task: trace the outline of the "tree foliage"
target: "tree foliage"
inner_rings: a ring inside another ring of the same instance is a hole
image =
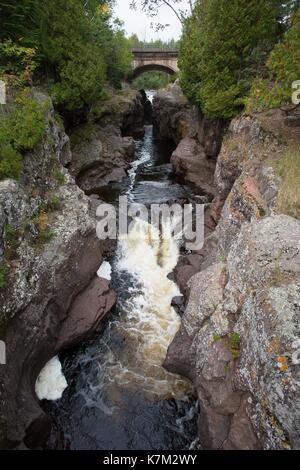
[[[9,177],[12,178],[18,178],[22,169],[22,156],[23,152],[32,150],[42,139],[45,129],[45,120],[44,116],[46,111],[46,106],[38,103],[31,97],[29,88],[19,93],[15,100],[12,108],[9,113],[0,120],[0,179]]]
[[[292,88],[293,83],[300,79],[300,7],[290,20],[290,28],[285,34],[282,39],[275,47],[271,53],[266,63],[268,73],[268,77],[257,77],[253,85],[248,103],[248,110],[252,111],[276,107],[291,102]]]
[[[132,84],[133,88],[140,90],[142,89],[147,90],[156,90],[161,88],[165,88],[168,84],[173,82],[177,76],[171,76],[164,72],[156,71],[150,71],[144,73],[135,79]]]
[[[108,79],[113,85],[118,86],[129,70],[131,65],[130,42],[126,39],[119,22],[113,22],[112,17],[112,7],[115,1],[91,0],[26,0],[22,2],[14,0],[6,0],[1,6],[1,21],[0,70],[2,76],[16,74],[25,78],[37,68],[39,73],[39,77],[47,78],[55,103],[68,112],[89,107],[96,100],[101,98],[104,84]]]
[[[180,68],[182,72],[181,82],[183,89],[191,101],[199,105],[208,116],[213,117],[231,118],[237,114],[242,107],[249,92],[253,79],[264,62],[275,41],[277,32],[276,9],[272,0],[230,0],[199,0],[191,17],[185,23],[180,55]]]
[[[144,41],[139,39],[137,35],[133,34],[135,35],[130,36],[129,40],[132,48],[151,49],[179,49],[179,47],[180,41],[178,40],[173,39],[173,38],[166,41],[159,39],[148,41]]]

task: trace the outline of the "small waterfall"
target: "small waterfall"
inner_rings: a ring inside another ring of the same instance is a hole
[[[171,398],[182,399],[191,391],[189,383],[178,376],[168,373],[162,366],[168,348],[180,326],[180,318],[171,306],[172,298],[181,295],[179,290],[175,283],[168,279],[168,275],[175,267],[178,261],[179,251],[176,241],[171,238],[161,240],[157,229],[144,221],[136,219],[134,226],[129,234],[120,241],[118,258],[116,269],[121,272],[127,272],[132,276],[133,284],[130,290],[130,298],[124,301],[120,307],[123,313],[119,321],[115,322],[113,326],[114,332],[124,339],[125,345],[121,352],[117,355],[111,354],[106,364],[106,373],[109,382],[131,388],[139,387],[148,394],[156,396],[160,399],[166,399]]]

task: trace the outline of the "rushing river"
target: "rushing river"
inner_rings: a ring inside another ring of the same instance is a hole
[[[137,221],[135,226],[128,236],[119,241],[116,255],[110,262],[112,266],[112,287],[118,294],[117,306],[107,320],[106,327],[101,337],[82,345],[60,358],[68,385],[61,399],[44,403],[44,408],[54,421],[53,430],[48,443],[48,449],[135,450],[172,450],[189,449],[195,439],[197,406],[190,383],[177,375],[168,373],[162,366],[168,348],[180,326],[180,319],[171,305],[172,297],[181,295],[175,283],[168,278],[178,261],[179,247],[172,238],[161,243],[154,229],[146,223]],[[153,126],[146,126],[145,138],[136,142],[136,158],[129,173],[129,183],[123,191],[130,201],[149,204],[153,202],[165,202],[187,197],[189,192],[174,181],[169,161],[173,144],[158,141],[153,134]],[[107,202],[116,202],[119,193],[112,191]]]

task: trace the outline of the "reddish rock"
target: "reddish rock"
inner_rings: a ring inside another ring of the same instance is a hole
[[[188,282],[191,278],[197,272],[197,268],[196,267],[189,264],[182,264],[184,265],[179,265],[176,267],[174,271],[175,281],[179,287],[181,292],[185,294],[187,293],[187,284]]]
[[[105,316],[111,309],[114,305],[116,301],[116,295],[109,287],[108,281],[95,277],[87,288],[77,296],[70,308],[66,320],[63,325],[59,335],[56,347],[57,351],[67,347],[81,340],[82,338],[87,339],[101,329],[101,322]]]
[[[194,139],[186,136],[179,144],[177,148],[172,155],[171,162],[177,175],[185,182],[193,186],[198,193],[207,195],[212,199],[216,194],[214,183],[215,161],[207,157],[202,146]]]

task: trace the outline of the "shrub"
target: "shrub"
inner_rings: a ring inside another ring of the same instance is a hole
[[[64,184],[65,182],[65,176],[60,168],[56,167],[58,168],[54,168],[53,172],[53,176],[56,181],[60,186]]]
[[[33,150],[37,144],[41,141],[45,130],[45,105],[41,105],[31,98],[30,92],[27,88],[19,94],[14,102],[8,115],[0,120],[0,179],[7,178],[19,179],[18,178],[22,170],[22,153]]]
[[[81,52],[79,46],[76,53],[78,56],[71,57],[60,66],[60,81],[52,87],[52,96],[55,104],[63,106],[69,112],[82,108],[102,97],[102,87],[105,77],[105,64],[101,56],[97,56],[99,52],[93,45],[83,47]]]
[[[230,351],[234,360],[237,359],[238,359],[240,352],[240,348],[241,338],[239,334],[235,332],[232,332],[229,339],[230,341]]]
[[[16,256],[16,251],[20,243],[19,239],[20,235],[19,229],[15,229],[11,226],[6,224],[5,229],[5,234],[6,248],[5,255],[6,259],[12,259]]]
[[[60,209],[61,207],[61,199],[57,196],[53,196],[47,201],[46,206],[46,210],[50,211],[56,211]]]
[[[291,102],[292,88],[292,83],[300,78],[300,8],[294,15],[291,21],[291,28],[285,34],[282,41],[276,45],[274,49],[271,53],[266,64],[269,74],[269,78],[258,78],[253,84],[249,99],[247,103],[247,108],[248,112],[259,111],[268,108],[274,108]]]
[[[10,142],[4,141],[2,139],[1,126],[0,129],[0,180],[6,178],[18,179],[20,174],[22,170],[22,157],[20,153],[15,150]]]
[[[31,221],[35,226],[38,232],[38,233],[35,239],[35,244],[39,246],[49,242],[55,237],[55,233],[50,227],[49,216],[47,211],[51,211],[47,203],[43,203],[39,208],[37,212]]]
[[[106,75],[106,67],[102,52],[93,39],[91,17],[96,12],[85,11],[84,2],[77,0],[48,0],[44,5],[39,33],[40,37],[40,48],[46,63],[50,64],[55,72],[55,83],[52,89],[54,102],[68,112],[83,108],[101,96],[102,89]]]
[[[47,228],[48,229],[40,230],[36,241],[38,245],[40,245],[45,244],[49,242],[54,238],[55,234],[56,233],[52,230]]]
[[[276,17],[276,10],[271,0],[250,0],[246,2],[242,0],[215,0],[203,1],[199,0],[191,18],[186,21],[180,51],[179,66],[182,74],[181,79],[182,88],[190,100],[198,105],[207,116],[214,118],[232,118],[242,109],[251,87],[252,81],[256,76],[258,67],[265,62],[266,55],[270,50],[275,41],[277,28]]]
[[[41,105],[36,101],[30,97],[30,90],[25,90],[15,99],[14,111],[9,119],[9,130],[13,135],[13,140],[15,148],[20,151],[28,151],[33,150],[43,137],[45,129],[45,107]]]
[[[33,74],[37,66],[37,64],[35,60],[36,50],[33,48],[24,47],[17,43],[15,43],[9,39],[8,40],[0,41],[0,75],[9,85],[18,86],[23,86],[32,82]]]
[[[214,333],[213,336],[213,342],[217,342],[221,340],[222,339],[222,335],[218,334],[219,333]]]

